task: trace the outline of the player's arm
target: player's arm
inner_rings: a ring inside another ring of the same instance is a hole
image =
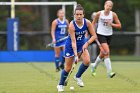
[[[90,21],[88,20],[86,20],[89,32],[91,36],[89,40],[87,41],[88,45],[94,41],[97,37],[97,36],[93,27]]]
[[[67,26],[69,27],[69,21],[66,19]]]
[[[90,33],[86,32],[85,37],[88,38],[89,34]]]
[[[72,46],[75,58],[76,57],[78,57],[77,52],[76,40],[75,35],[75,29],[72,22],[71,22],[69,26],[69,30],[68,31],[70,35],[71,39]]]
[[[51,34],[53,42],[56,42],[55,37],[55,31],[57,23],[57,21],[55,19],[52,23],[51,28]]]
[[[115,23],[111,23],[111,26],[115,28],[121,29],[121,23],[116,13],[113,12],[113,19]]]
[[[93,29],[94,28],[96,28],[96,24],[98,21],[100,15],[100,11],[98,12],[97,12],[92,22]]]
[[[83,47],[83,51],[85,51],[86,48],[87,50],[89,44],[90,45],[97,37],[97,36],[90,21],[86,19],[86,21],[89,32],[91,35],[90,39],[85,43]]]

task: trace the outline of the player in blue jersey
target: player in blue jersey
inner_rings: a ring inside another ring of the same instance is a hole
[[[62,58],[61,63],[59,66],[60,58],[60,54],[61,50],[64,50],[65,40],[64,40],[60,42],[56,43],[56,41],[62,39],[60,38],[64,38],[66,35],[66,31],[69,24],[68,20],[66,19],[64,19],[64,17],[65,15],[63,10],[62,9],[58,10],[57,15],[59,17],[52,22],[51,30],[52,42],[57,44],[55,44],[55,46],[54,47],[55,55],[55,59],[56,71],[58,72],[60,69],[61,67],[63,70],[64,66],[64,62],[65,62],[63,55]]]
[[[74,20],[70,22],[69,28],[68,32],[69,30],[69,35],[67,41],[66,39],[65,50],[65,63],[66,65],[64,70],[62,70],[60,81],[58,85],[57,86],[58,92],[64,91],[64,83],[72,67],[73,62],[78,62],[79,58],[80,54],[81,56],[83,61],[79,68],[78,72],[77,73],[74,77],[74,80],[77,82],[78,86],[83,87],[84,85],[84,84],[81,78],[82,74],[85,72],[89,65],[90,61],[90,57],[87,49],[88,45],[94,41],[97,37],[95,32],[90,21],[84,18],[84,11],[83,7],[79,4],[78,4],[74,12],[74,18],[75,18]],[[91,37],[85,44],[85,34],[87,31],[88,29],[91,35]],[[82,56],[81,54],[82,52]]]

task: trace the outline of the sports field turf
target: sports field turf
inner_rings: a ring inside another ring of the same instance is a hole
[[[60,73],[55,72],[53,63],[0,63],[0,93],[57,93],[56,86],[58,82],[60,75]],[[73,79],[73,75],[76,73],[77,69],[76,68],[72,75],[67,87],[65,87],[65,92],[63,93],[140,93],[140,62],[113,62],[112,64],[114,71],[118,72],[117,73],[116,77],[115,77],[112,79],[107,78],[106,74],[106,70],[103,64],[100,65],[97,71],[97,75],[95,78],[91,76],[90,69],[88,69],[86,73],[83,76],[83,80],[85,84],[85,87],[81,88],[77,86]],[[73,86],[75,87],[74,91],[72,91],[68,88],[71,86]]]

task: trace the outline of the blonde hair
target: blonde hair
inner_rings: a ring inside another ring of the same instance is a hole
[[[113,2],[112,0],[107,0],[105,3],[105,4],[109,2],[111,2],[113,7]]]

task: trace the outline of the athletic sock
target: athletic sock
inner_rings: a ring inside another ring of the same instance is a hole
[[[59,60],[60,62],[59,57],[55,57],[55,64],[57,69],[59,69]]]
[[[65,61],[65,57],[62,56],[62,60],[61,64],[64,65]]]
[[[95,63],[93,63],[93,65],[96,69],[97,67],[102,60],[99,56],[98,56],[95,61]]]
[[[105,58],[104,61],[105,65],[107,69],[107,73],[110,73],[112,70],[110,58]]]
[[[64,83],[68,75],[68,71],[67,73],[64,69],[63,71],[62,69],[61,76],[60,80],[59,85],[64,85]]]
[[[83,62],[80,66],[78,71],[76,75],[77,78],[80,78],[83,73],[85,72],[88,67],[89,66],[85,66]]]

